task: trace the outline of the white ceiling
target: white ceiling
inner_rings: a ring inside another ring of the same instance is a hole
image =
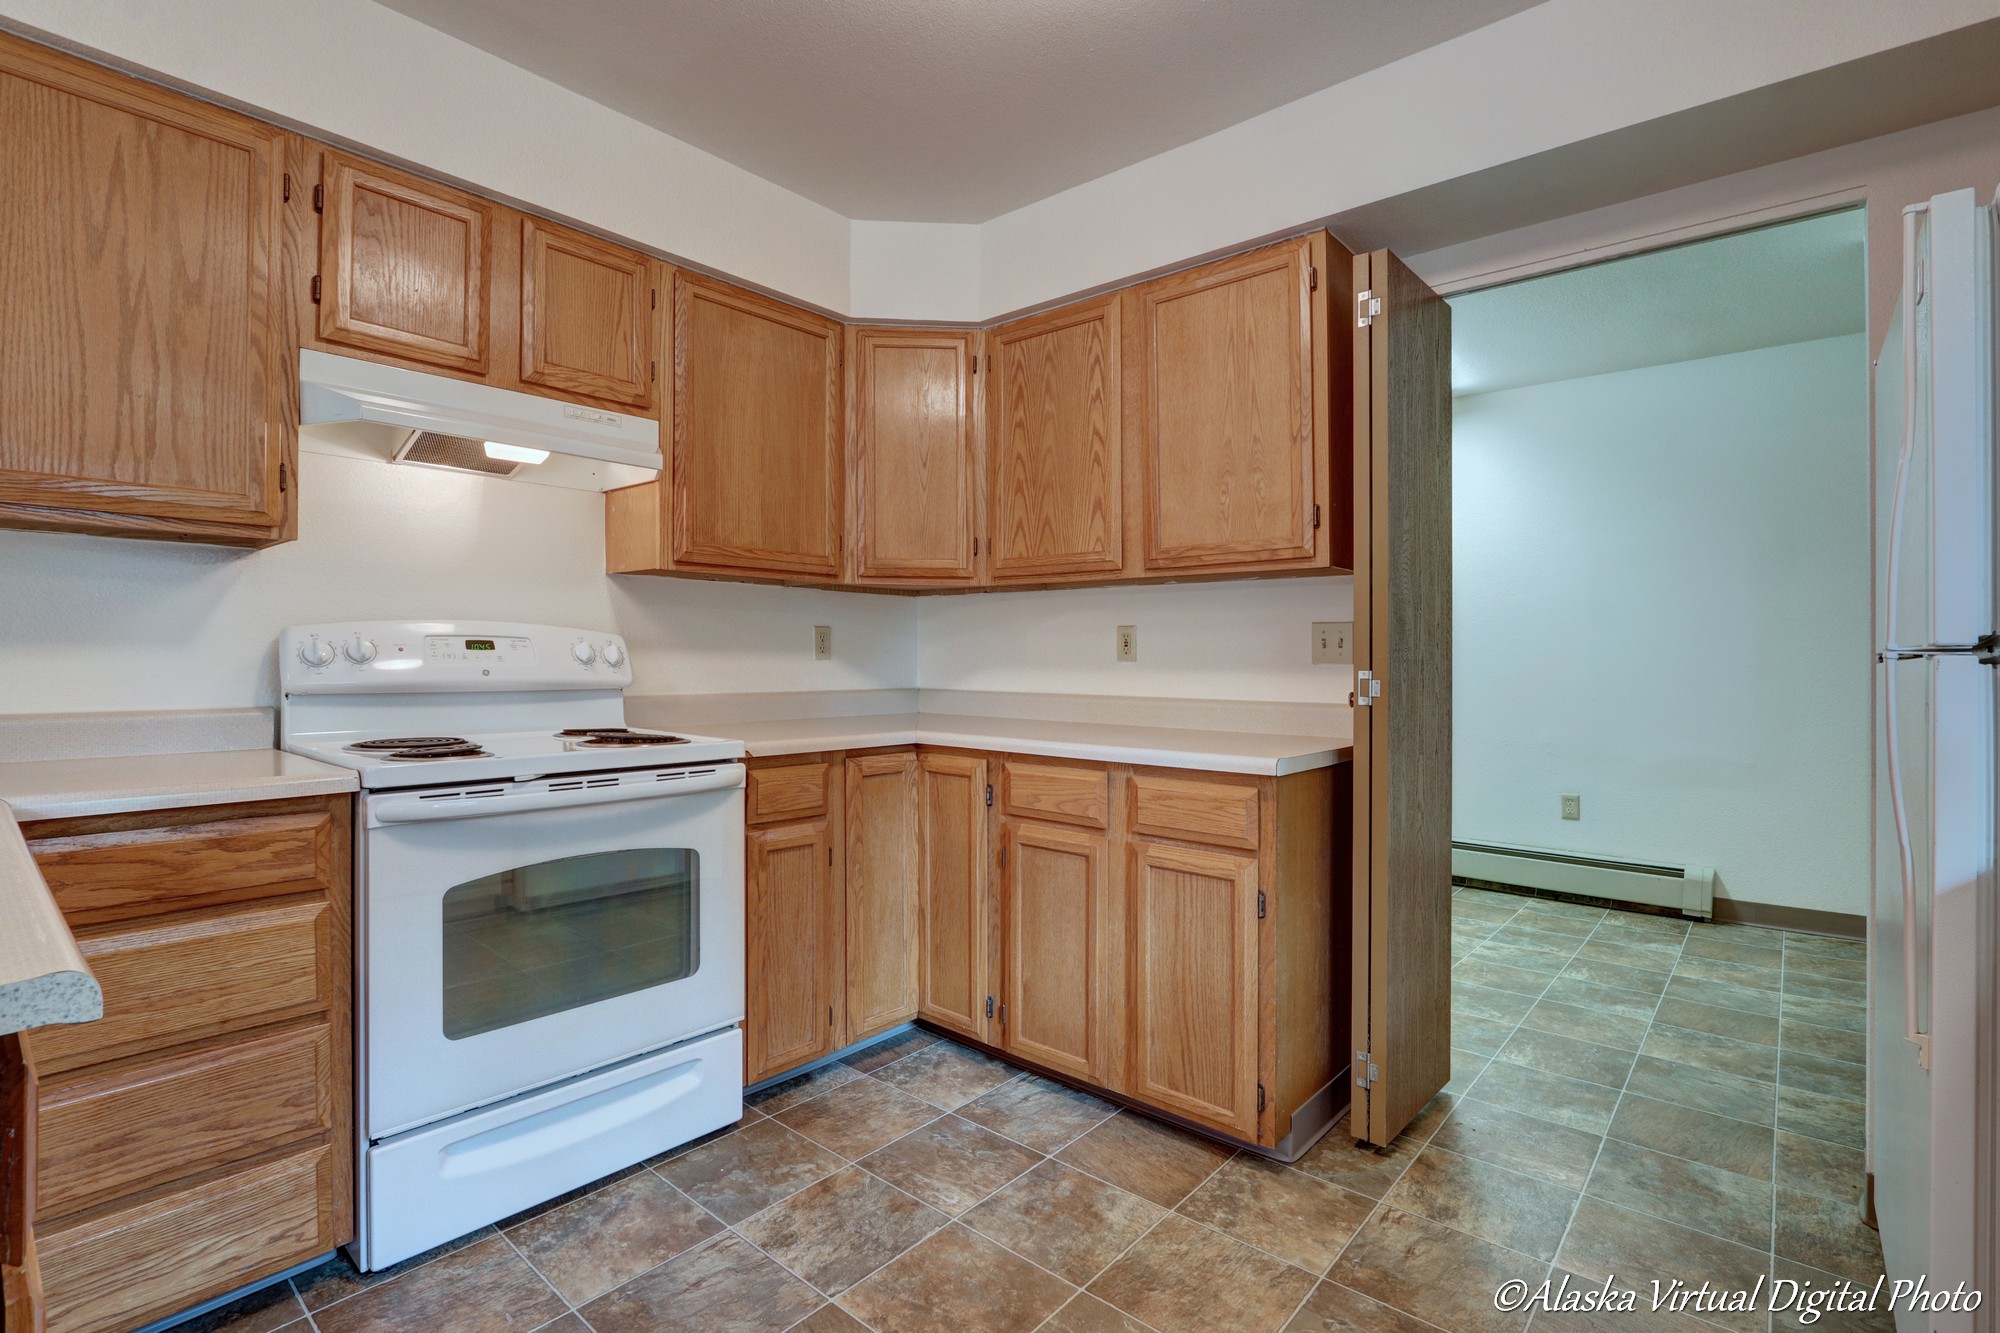
[[[1633,256],[1451,298],[1453,391],[1461,396],[1863,332],[1866,320],[1865,214],[1856,209]]]
[[[389,6],[856,219],[980,222],[1531,7],[1531,0],[852,0],[381,0]]]

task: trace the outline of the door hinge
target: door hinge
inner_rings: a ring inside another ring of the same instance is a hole
[[[288,472],[286,463],[280,462],[277,479],[278,490],[282,493],[288,491]]]
[[[310,287],[311,301],[316,304],[320,303],[322,298],[322,280],[320,275],[316,274],[312,277]]]
[[[1259,890],[1257,895],[1258,919],[1265,919],[1267,914],[1267,903],[1265,890]]]
[[[994,802],[994,793],[992,784],[988,783],[985,787],[984,797],[986,806],[990,808]]]
[[[1384,690],[1383,682],[1375,678],[1371,671],[1359,671],[1356,675],[1356,689],[1353,695],[1353,706],[1372,706],[1374,701],[1382,697]]]
[[[989,1020],[994,1017],[995,1002],[993,996],[989,995],[986,999],[986,1006],[985,1008],[986,1016]]]
[[[1374,295],[1370,289],[1357,293],[1356,303],[1357,327],[1362,328],[1370,327],[1374,319],[1383,313],[1383,300]]]
[[[313,206],[315,213],[324,213],[324,184],[315,184],[313,191]]]
[[[284,172],[282,176],[282,202],[289,202],[292,196],[292,179],[289,172]]]
[[[1265,1085],[1260,1082],[1257,1086],[1257,1109],[1261,1114],[1266,1108],[1267,1097]]]
[[[1379,1080],[1379,1070],[1367,1051],[1357,1051],[1355,1056],[1354,1081],[1358,1086],[1371,1087]]]
[[[1312,529],[1317,530],[1322,526],[1322,510],[1320,504],[1314,504],[1312,508],[1311,519],[1311,525]]]
[[[1316,291],[1318,287],[1318,274],[1316,266],[1309,265],[1307,268],[1308,286],[1310,291]]]

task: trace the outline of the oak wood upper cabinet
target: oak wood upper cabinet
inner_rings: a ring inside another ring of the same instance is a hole
[[[1001,326],[987,334],[993,370],[987,388],[989,575],[995,583],[1048,581],[1116,575],[1126,568],[1120,296],[1112,296],[1068,306]]]
[[[840,895],[834,890],[832,821],[824,818],[749,831],[747,864],[748,980],[746,1031],[746,1080],[751,1082],[834,1051],[841,1043],[837,1013],[843,934]]]
[[[1106,958],[1116,961],[1115,947],[1106,947],[1116,925],[1105,918],[1111,906],[1107,884],[1108,841],[1104,832],[1010,819],[1001,829],[1004,984],[1001,990],[1001,1046],[1009,1052],[1073,1077],[1100,1083],[1108,1082],[1110,1030],[1125,1010]]]
[[[1258,863],[1254,856],[1135,840],[1127,846],[1126,923],[1130,954],[1130,1071],[1127,1092],[1147,1102],[1238,1137],[1255,1139],[1259,1129],[1259,966]]]
[[[673,353],[670,550],[673,563],[712,571],[831,580],[839,575],[843,550],[841,326],[833,320],[698,275],[676,270],[673,285]]]
[[[489,312],[493,241],[501,207],[494,202],[328,149],[322,162],[317,334],[326,343],[356,348],[415,363],[485,376],[490,366]]]
[[[976,578],[978,470],[973,410],[974,361],[980,336],[970,330],[848,329],[848,353],[853,576],[860,584],[967,584]]]
[[[992,947],[986,808],[987,763],[974,756],[926,753],[919,754],[920,862],[920,962],[919,1017],[978,1040],[986,1040],[989,1030],[986,999],[992,994],[989,972]]]
[[[268,544],[292,535],[287,474],[295,447],[295,415],[287,411],[290,346],[279,267],[282,131],[15,38],[0,35],[0,275],[0,525],[246,545]]]
[[[845,984],[847,1021],[844,1043],[859,1041],[915,1017],[918,1005],[918,870],[920,846],[917,760],[913,752],[857,756],[846,760],[845,822],[847,831]]]
[[[604,241],[531,217],[521,217],[520,375],[523,385],[563,395],[583,395],[644,410],[652,406],[656,367],[653,338],[657,297],[654,260]]]
[[[1325,567],[1346,521],[1345,476],[1334,477],[1331,383],[1335,368],[1328,326],[1330,293],[1340,293],[1344,312],[1351,257],[1321,231],[1149,282],[1128,293],[1133,355],[1127,390],[1136,398],[1143,487],[1143,563],[1146,573]],[[1347,341],[1342,337],[1339,356],[1344,368]]]

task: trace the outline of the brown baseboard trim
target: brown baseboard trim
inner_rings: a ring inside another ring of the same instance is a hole
[[[1866,940],[1868,919],[1861,915],[1738,900],[1717,895],[1713,905],[1713,920],[1720,924],[1743,924],[1846,939]]]

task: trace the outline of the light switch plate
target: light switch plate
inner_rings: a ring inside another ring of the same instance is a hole
[[[1312,622],[1312,664],[1353,664],[1353,622]]]
[[[1116,660],[1122,662],[1137,662],[1136,626],[1123,625],[1116,628]]]
[[[832,631],[830,626],[814,626],[814,660],[830,660],[832,656]]]

